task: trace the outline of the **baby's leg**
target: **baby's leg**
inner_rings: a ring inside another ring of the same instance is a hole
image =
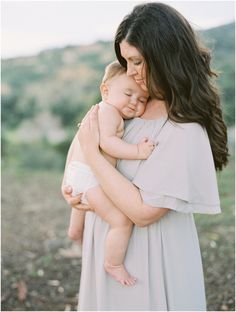
[[[68,235],[71,240],[75,240],[76,241],[80,244],[82,244],[83,236],[84,224],[85,216],[86,212],[77,210],[78,209],[72,208],[70,219],[70,223],[68,231]]]
[[[86,187],[87,176],[88,176],[87,172],[88,170],[86,165],[78,161],[73,160],[68,163],[65,174],[65,184],[71,186],[73,190],[72,195],[73,196],[75,196],[82,192],[83,192]],[[70,223],[68,231],[68,235],[70,239],[77,241],[81,244],[82,243],[84,226],[85,213],[84,211],[80,211],[74,208],[72,208],[70,220]]]
[[[104,220],[109,223],[110,229],[108,233],[106,238],[105,249],[105,259],[104,266],[106,271],[119,282],[124,285],[134,285],[136,280],[135,278],[129,275],[125,268],[123,264],[131,233],[133,224],[125,215],[116,208],[112,202],[106,195],[100,187],[94,187],[86,192],[86,196],[89,203],[93,208],[96,213]]]

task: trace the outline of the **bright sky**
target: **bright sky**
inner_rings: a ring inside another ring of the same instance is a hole
[[[125,15],[129,13],[136,4],[152,1],[147,1],[44,1],[1,1],[2,27],[2,58],[5,58],[35,54],[44,49],[56,47],[62,47],[66,45],[73,45],[88,44],[100,39],[105,40],[113,40],[114,35],[117,27]],[[234,1],[160,1],[174,7],[187,18],[194,28],[198,30],[213,27],[234,21],[235,10]]]

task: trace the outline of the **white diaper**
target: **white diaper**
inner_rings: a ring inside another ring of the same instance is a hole
[[[72,196],[75,196],[80,193],[84,193],[82,197],[81,202],[85,204],[88,204],[86,197],[86,192],[90,189],[99,185],[99,184],[92,171],[89,166],[81,162],[77,161],[73,161],[68,164],[66,172],[66,185],[70,185],[73,189]]]

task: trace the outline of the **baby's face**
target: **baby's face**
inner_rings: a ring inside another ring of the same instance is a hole
[[[142,90],[140,86],[137,84],[133,78],[128,76],[125,72],[123,75],[116,76],[107,82],[107,89],[108,89],[106,97],[106,102],[116,107],[119,111],[124,119],[129,119],[141,116],[144,113],[148,99],[149,95],[147,91]]]

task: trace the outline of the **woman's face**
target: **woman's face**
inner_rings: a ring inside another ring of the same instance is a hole
[[[127,75],[133,77],[138,85],[145,91],[148,91],[146,84],[146,67],[145,60],[144,58],[136,48],[128,43],[127,41],[123,40],[120,44],[120,49],[122,57],[127,61]]]

